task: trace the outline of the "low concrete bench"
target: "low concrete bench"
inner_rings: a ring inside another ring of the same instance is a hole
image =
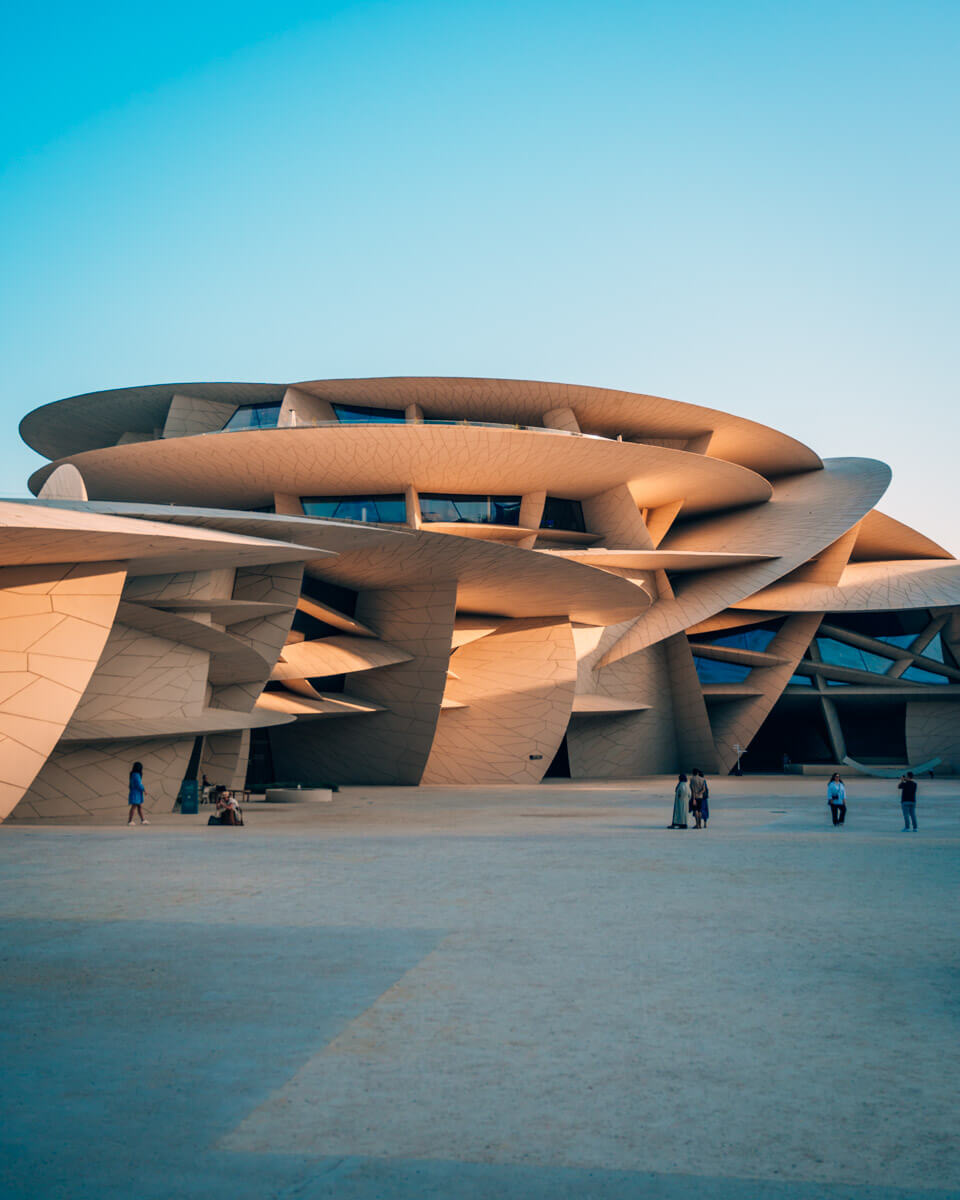
[[[333,801],[333,793],[331,789],[313,788],[272,788],[266,790],[265,799],[266,803],[285,804],[310,803],[327,803]]]

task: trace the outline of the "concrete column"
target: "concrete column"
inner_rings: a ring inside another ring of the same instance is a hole
[[[425,419],[422,407],[418,403],[413,403],[406,406],[405,410],[405,420],[408,422],[421,422]]]
[[[334,410],[329,402],[295,387],[288,387],[284,395],[278,420],[278,427],[288,427],[297,425],[336,420]]]
[[[301,502],[299,497],[291,494],[281,493],[274,493],[274,502],[275,512],[280,515],[303,516],[304,514]]]
[[[545,490],[527,494],[522,497],[518,524],[523,528],[539,530],[543,514],[546,496]],[[517,543],[519,548],[533,548],[536,541],[537,533],[523,539]]]
[[[841,763],[846,756],[846,750],[845,741],[834,701],[822,695],[821,703],[829,737],[836,762]]]
[[[416,488],[412,485],[408,485],[405,490],[406,512],[407,524],[416,529],[422,528],[422,519],[419,501],[419,494]]]

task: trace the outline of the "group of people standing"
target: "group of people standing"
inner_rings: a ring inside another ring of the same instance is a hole
[[[697,829],[706,829],[709,818],[709,787],[702,771],[697,767],[689,775],[680,773],[675,789],[674,804],[670,829],[688,829],[688,814],[692,816]],[[903,832],[917,831],[916,807],[918,786],[913,772],[907,771],[901,778],[898,784],[903,821]],[[828,783],[827,798],[833,825],[838,828],[844,825],[847,811],[845,784],[839,773],[835,772]]]
[[[709,818],[709,787],[702,771],[698,767],[691,772],[689,780],[686,774],[680,773],[676,787],[673,814],[670,829],[688,829],[688,813],[693,816],[696,829],[706,829]]]
[[[912,771],[907,771],[900,779],[898,785],[902,813],[904,822],[902,832],[917,831],[916,806],[918,785]],[[847,811],[846,798],[846,787],[839,773],[835,772],[828,783],[827,794],[827,801],[830,808],[833,825],[839,827],[844,825]]]

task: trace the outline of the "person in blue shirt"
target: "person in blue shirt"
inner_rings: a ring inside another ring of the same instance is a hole
[[[150,823],[143,815],[142,806],[145,794],[142,774],[144,769],[140,762],[134,762],[131,769],[129,779],[128,807],[129,813],[127,827],[133,826],[135,812],[139,817],[141,825]]]
[[[838,772],[834,772],[828,785],[828,803],[830,807],[834,827],[840,826],[844,824],[847,807],[845,801],[845,786]]]

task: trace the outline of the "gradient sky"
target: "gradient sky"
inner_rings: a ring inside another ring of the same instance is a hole
[[[827,455],[871,455],[891,464],[895,480],[881,507],[960,552],[956,491],[958,439],[959,3],[774,0],[767,2],[454,0],[450,2],[213,4],[175,0],[150,9],[126,3],[6,5],[0,26],[5,61],[0,83],[0,494],[25,495],[25,477],[41,460],[19,443],[15,425],[25,411],[63,395],[150,382],[229,379],[273,381],[386,374],[495,375],[620,387],[718,407],[780,427]]]

